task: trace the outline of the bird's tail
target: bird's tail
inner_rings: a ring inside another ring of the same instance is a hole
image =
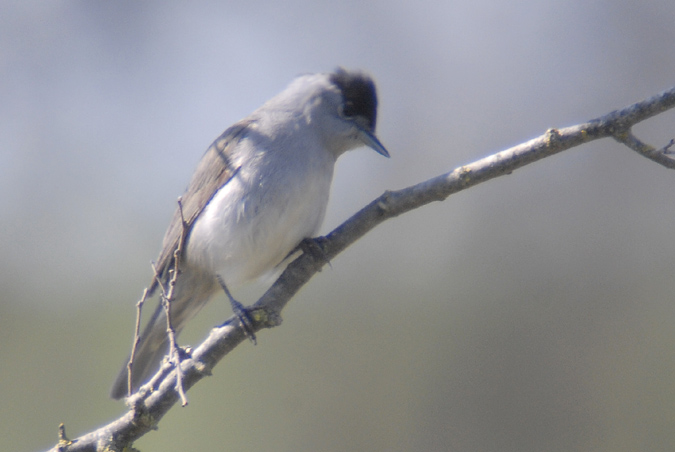
[[[131,380],[131,393],[135,392],[142,384],[146,383],[149,379],[159,368],[160,363],[169,350],[166,316],[163,307],[160,302],[142,333],[134,355]],[[215,285],[211,284],[193,286],[188,284],[181,284],[182,287],[198,287],[202,289],[209,288],[209,290],[201,290],[185,293],[185,291],[177,290],[177,295],[171,303],[171,318],[176,337],[186,324],[210,299]],[[127,365],[129,356],[114,382],[110,395],[114,399],[120,399],[129,395],[128,370]],[[179,278],[179,283],[186,283]]]

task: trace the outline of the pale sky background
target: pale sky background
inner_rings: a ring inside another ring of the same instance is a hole
[[[60,421],[74,438],[114,419],[125,411],[124,404],[108,399],[109,388],[130,347],[135,309],[175,204],[204,150],[226,127],[251,112],[301,73],[331,70],[339,65],[366,70],[377,79],[380,98],[378,134],[393,156],[387,161],[366,148],[346,154],[338,164],[324,234],[385,190],[403,188],[541,134],[548,128],[580,123],[675,86],[675,2],[668,0],[445,1],[292,1],[231,2],[1,2],[0,9],[0,380],[0,437],[5,450],[43,450],[55,444]],[[168,413],[158,428],[135,445],[142,450],[347,451],[651,451],[675,449],[675,199],[675,175],[608,139],[557,155],[384,224],[341,255],[288,305],[281,328],[260,332],[258,347],[245,343],[216,367],[214,375],[189,392],[190,406]],[[231,314],[227,303],[218,298],[186,331],[181,343],[195,344]],[[658,147],[675,137],[675,112],[637,126],[638,136]],[[236,293],[248,305],[265,287],[258,284]]]

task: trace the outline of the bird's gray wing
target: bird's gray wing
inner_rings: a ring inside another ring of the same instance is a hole
[[[208,148],[194,173],[186,191],[181,198],[181,208],[177,207],[164,238],[161,252],[155,265],[161,281],[166,281],[169,271],[173,265],[175,251],[179,244],[182,234],[186,237],[195,221],[217,191],[231,180],[238,169],[234,167],[229,158],[232,149],[244,135],[246,128],[253,122],[249,118],[232,125]],[[154,278],[149,290],[151,296],[158,284],[158,278]]]

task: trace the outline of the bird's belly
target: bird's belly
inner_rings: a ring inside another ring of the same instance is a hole
[[[323,220],[329,195],[331,174],[321,180],[315,180],[281,186],[246,186],[243,181],[235,177],[218,191],[195,222],[188,238],[186,257],[189,265],[194,265],[221,276],[229,286],[235,286],[271,271],[305,238],[315,234]]]

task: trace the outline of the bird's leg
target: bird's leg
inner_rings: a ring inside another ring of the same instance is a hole
[[[217,280],[221,287],[224,291],[230,302],[234,314],[239,320],[246,335],[255,346],[257,342],[251,319],[248,314],[247,310],[241,303],[234,299],[226,285],[224,279],[220,275],[216,275]]]

